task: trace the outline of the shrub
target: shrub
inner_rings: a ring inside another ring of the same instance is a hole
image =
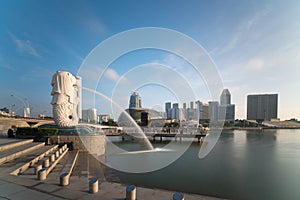
[[[34,138],[39,137],[53,136],[58,135],[58,129],[56,128],[40,128],[22,127],[18,127],[16,133],[16,137]]]

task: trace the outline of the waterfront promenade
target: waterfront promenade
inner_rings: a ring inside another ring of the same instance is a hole
[[[17,169],[45,152],[48,152],[57,147],[51,145],[45,146],[38,143],[25,144],[18,145],[18,148],[1,148],[5,150],[0,152],[0,157],[8,156],[10,154],[16,153],[16,151],[23,151],[28,148],[28,145],[33,146],[38,146],[35,150],[22,154],[15,159],[11,160],[0,165],[0,199],[68,199],[89,199],[118,200],[125,199],[125,195],[126,185],[118,183],[108,182],[105,177],[104,170],[105,166],[100,163],[92,156],[86,153],[82,152],[79,153],[70,177],[70,184],[67,186],[59,186],[59,180],[60,174],[64,172],[68,169],[68,165],[74,161],[74,151],[67,151],[55,167],[47,177],[47,179],[42,181],[37,179],[37,175],[34,174],[34,169],[33,165],[26,170],[16,175],[10,174]],[[149,200],[152,199],[172,199],[172,195],[176,192],[164,190],[137,187],[137,199]],[[89,179],[95,177],[99,180],[98,192],[94,194],[89,193]],[[184,198],[194,200],[213,200],[218,198],[184,193]],[[20,140],[3,138],[3,134],[0,140],[0,147],[11,145],[21,141]]]

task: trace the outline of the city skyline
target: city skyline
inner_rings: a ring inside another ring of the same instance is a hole
[[[17,96],[28,101],[31,115],[36,117],[40,114],[52,115],[50,100],[51,84],[51,77],[57,70],[70,72],[76,76],[81,65],[90,52],[100,43],[112,36],[121,32],[136,28],[147,27],[161,27],[178,31],[190,37],[201,45],[215,64],[223,83],[224,88],[228,88],[232,96],[231,101],[235,103],[236,118],[245,120],[247,113],[246,97],[250,94],[279,93],[278,106],[278,119],[300,118],[300,107],[298,103],[299,94],[297,94],[300,56],[300,25],[298,20],[300,11],[300,3],[296,1],[241,1],[191,1],[187,2],[173,1],[143,1],[110,2],[78,1],[74,2],[62,1],[33,1],[20,2],[3,0],[0,4],[0,69],[1,77],[0,108],[6,107],[15,109],[19,114],[23,112],[23,102],[11,95]],[[195,98],[205,102],[220,100],[211,98],[210,92],[207,88],[206,77],[195,76],[195,72],[192,66],[185,60],[171,53],[160,50],[146,49],[135,51],[123,55],[112,63],[106,71],[96,90],[116,100],[119,105],[124,109],[128,107],[128,91],[118,93],[123,87],[118,85],[123,81],[130,81],[129,77],[133,77],[132,71],[146,64],[158,63],[168,67],[169,71],[184,75],[186,79],[193,83],[192,88],[195,92]],[[177,102],[178,98],[172,89],[158,84],[138,85],[132,88],[143,97],[143,107],[154,108],[164,110],[163,106],[166,101]],[[98,103],[96,108],[101,113],[112,113],[106,104]],[[162,77],[157,73],[150,73],[146,76],[164,79],[169,82],[174,81],[174,76]],[[134,75],[139,79],[146,79],[142,71]],[[89,79],[96,78],[92,71]],[[91,108],[83,105],[83,109]],[[182,101],[191,101],[183,98]]]

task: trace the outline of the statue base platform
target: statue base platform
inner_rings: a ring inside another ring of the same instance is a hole
[[[99,155],[104,155],[106,150],[106,136],[103,134],[89,134],[77,132],[75,133],[71,130],[75,130],[73,129],[60,129],[58,135],[56,136],[51,136],[49,137],[51,141],[52,144],[67,144],[74,150],[78,150],[90,153],[90,154]]]

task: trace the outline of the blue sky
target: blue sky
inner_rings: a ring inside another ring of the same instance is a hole
[[[300,118],[299,94],[300,58],[300,4],[297,0],[280,1],[272,0],[240,1],[236,0],[212,1],[107,1],[30,1],[0,0],[0,107],[10,107],[15,104],[14,108],[20,112],[23,103],[12,95],[28,100],[34,116],[43,112],[51,116],[50,94],[51,90],[51,76],[58,70],[66,70],[76,75],[84,60],[97,45],[112,36],[126,30],[144,27],[160,27],[176,30],[192,38],[202,46],[214,62],[223,81],[223,85],[231,91],[232,97],[232,102],[236,104],[236,118],[246,118],[246,95],[257,93],[279,93],[279,115],[280,119]],[[126,81],[126,74],[130,77],[130,72],[138,66],[153,63],[160,63],[181,74],[193,82],[193,87],[197,90],[196,98],[206,102],[211,100],[203,79],[195,77],[192,68],[181,59],[171,54],[157,50],[143,50],[124,55],[112,63],[105,76],[99,83],[97,90],[111,97],[122,87],[122,78]],[[142,94],[143,106],[148,107],[163,106],[164,101],[176,101],[176,96],[172,92],[172,88],[165,88],[160,85],[136,85],[136,89]],[[101,114],[110,112],[108,106],[101,105],[100,101],[96,103]],[[117,103],[123,105],[129,98],[129,94]]]

